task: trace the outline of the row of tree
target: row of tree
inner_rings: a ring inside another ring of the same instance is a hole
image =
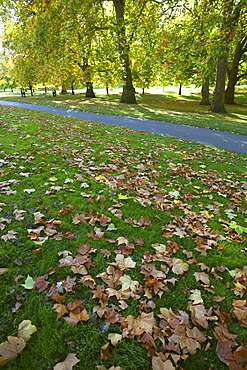
[[[246,31],[247,17],[247,0],[23,0],[0,1],[4,28],[4,45],[9,73],[24,87],[29,87],[32,93],[35,84],[42,84],[46,86],[62,87],[63,94],[70,84],[73,93],[75,84],[82,83],[86,86],[86,97],[95,97],[93,84],[104,85],[107,89],[121,82],[123,87],[121,103],[136,103],[134,86],[145,88],[155,84],[160,85],[170,82],[177,82],[181,85],[190,82],[202,87],[202,104],[209,104],[209,86],[215,84],[211,108],[212,112],[226,112],[225,103],[233,104],[235,87],[238,82],[243,81],[247,75],[247,35]]]

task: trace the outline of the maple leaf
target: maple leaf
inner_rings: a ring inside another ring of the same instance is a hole
[[[35,285],[35,280],[30,276],[28,275],[26,279],[24,284],[21,284],[21,287],[22,285],[25,289],[29,289],[29,290],[33,289],[34,283]]]
[[[186,336],[181,336],[179,340],[179,344],[181,348],[182,349],[186,348],[191,355],[195,354],[197,349],[201,349],[201,346],[199,342],[192,338],[190,338]]]
[[[65,313],[69,313],[69,311],[66,305],[62,304],[54,304],[53,309],[58,313],[57,318],[57,320],[62,317]]]
[[[110,340],[112,345],[115,346],[116,346],[119,341],[121,341],[122,337],[122,335],[117,333],[109,333],[108,336],[108,340]]]
[[[46,216],[40,212],[35,212],[33,213],[35,224],[40,223],[40,221],[43,219],[41,218]]]
[[[26,345],[26,341],[22,338],[12,337],[14,336],[8,336],[7,338],[8,340],[0,344],[0,366],[2,366],[11,361],[15,358],[20,354],[21,354]]]
[[[96,283],[94,279],[93,280],[92,276],[88,275],[84,276],[80,279],[80,281],[79,282],[83,284],[85,286],[87,286],[91,288],[92,289],[96,287]]]
[[[191,295],[187,298],[193,301],[193,304],[203,303],[203,301],[201,295],[201,291],[196,289],[197,290],[191,290]]]
[[[247,328],[247,304],[246,300],[236,300],[238,301],[233,301],[233,308],[230,312],[232,313],[233,317],[235,317],[241,325],[242,326],[246,328]]]
[[[119,278],[120,282],[121,280],[122,286],[121,290],[124,291],[129,289],[129,288],[134,291],[135,291],[137,287],[139,284],[139,282],[138,281],[134,281],[129,277],[131,276],[125,275]]]
[[[112,355],[109,350],[110,343],[109,342],[107,343],[103,346],[101,348],[101,359],[103,360],[107,360],[111,358],[112,356]]]
[[[173,259],[172,260],[172,270],[175,274],[180,275],[181,275],[188,271],[189,270],[187,265],[180,259],[175,258]]]
[[[117,254],[117,256],[115,258],[116,263],[110,263],[110,265],[113,265],[117,267],[121,270],[126,270],[130,268],[134,268],[136,266],[136,262],[135,262],[130,258],[132,257],[123,258],[125,257],[121,254]]]
[[[33,325],[32,325],[30,320],[24,320],[19,324],[18,331],[18,338],[22,338],[23,339],[27,342],[31,337],[32,334],[37,331],[37,328]]]
[[[24,214],[27,212],[24,210],[16,210],[13,212],[15,215],[15,220],[20,221],[24,219]]]
[[[70,353],[65,359],[64,361],[59,363],[55,365],[54,370],[71,370],[75,364],[76,365],[78,362],[82,361],[78,359],[74,353]]]
[[[49,284],[45,279],[45,276],[41,276],[39,277],[34,279],[35,283],[34,282],[33,288],[38,290],[39,292],[40,293],[44,291],[45,291]]]
[[[194,274],[196,281],[200,281],[205,284],[209,286],[210,284],[210,282],[209,278],[207,274],[203,272],[195,272]]]
[[[166,360],[164,361],[159,357],[158,356],[154,356],[152,359],[152,370],[173,370],[177,369],[175,368],[170,360]]]
[[[11,230],[6,234],[1,236],[1,239],[5,241],[6,242],[8,240],[15,239],[16,237],[17,232],[16,232],[12,230]]]

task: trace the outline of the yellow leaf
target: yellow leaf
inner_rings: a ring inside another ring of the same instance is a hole
[[[121,342],[122,336],[123,335],[116,333],[109,333],[108,336],[108,340],[110,340],[112,345],[115,346],[116,346],[116,345],[120,340]]]
[[[118,196],[118,199],[123,200],[130,199],[131,197],[126,196],[120,193]]]
[[[32,334],[37,331],[37,328],[33,325],[32,325],[30,320],[23,320],[20,324],[18,328],[18,338],[22,338],[23,339],[27,342],[31,337]]]

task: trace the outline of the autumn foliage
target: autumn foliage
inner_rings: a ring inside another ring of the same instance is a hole
[[[122,343],[135,342],[144,349],[151,369],[191,369],[196,355],[216,359],[222,368],[233,370],[247,369],[247,342],[244,336],[247,326],[247,272],[245,240],[245,229],[240,234],[232,224],[244,227],[244,218],[246,214],[246,172],[238,167],[236,171],[225,172],[224,161],[237,161],[236,155],[191,144],[191,154],[181,141],[161,138],[155,136],[117,128],[109,129],[92,123],[64,120],[55,124],[51,118],[40,119],[40,134],[35,131],[27,135],[22,127],[15,131],[12,123],[0,129],[9,141],[2,152],[1,189],[3,196],[0,221],[2,262],[0,268],[4,289],[12,280],[15,303],[9,310],[11,319],[16,324],[24,311],[29,298],[48,309],[56,328],[66,331],[61,340],[73,347],[52,361],[53,369],[84,368],[83,356],[87,355],[79,346],[81,333],[98,330],[99,343],[92,342],[98,349],[91,361],[92,369],[121,369],[118,363],[113,362]],[[18,365],[18,358],[26,356],[45,328],[35,311],[32,325],[28,317],[20,324],[16,338],[5,321],[4,338],[0,346],[0,365],[12,361]],[[21,154],[22,147],[17,147],[17,140],[23,140],[28,150]],[[214,162],[223,166],[223,172],[216,170]],[[213,368],[210,359],[206,369]]]

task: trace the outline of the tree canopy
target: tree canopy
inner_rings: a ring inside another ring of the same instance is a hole
[[[145,88],[156,84],[179,83],[180,85],[190,83],[202,86],[202,104],[209,104],[209,86],[215,84],[214,95],[210,110],[217,112],[225,112],[225,103],[234,103],[234,89],[236,84],[246,78],[246,55],[247,49],[246,26],[246,0],[219,0],[134,0],[42,0],[10,1],[1,2],[1,12],[4,25],[4,41],[5,55],[11,63],[11,74],[21,86],[32,88],[36,83],[63,89],[73,88],[74,84],[83,84],[87,87],[86,96],[94,98],[93,84],[109,87],[122,83],[123,91],[120,101],[124,103],[136,103],[135,94],[135,87]]]

